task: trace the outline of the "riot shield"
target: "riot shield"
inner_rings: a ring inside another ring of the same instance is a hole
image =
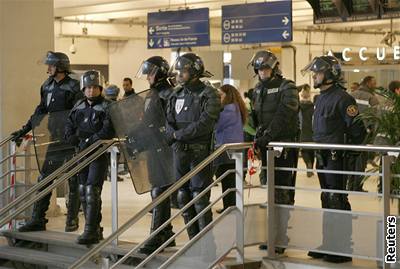
[[[69,112],[70,111],[61,111],[35,116],[32,120],[33,130],[32,128],[35,152],[39,170],[42,175],[49,175],[61,166],[65,161],[70,159],[75,152],[74,147],[67,143],[64,138],[64,131]]]
[[[168,146],[165,134],[165,115],[157,91],[153,90],[149,90],[134,95],[109,105],[109,109],[114,128],[121,143],[120,151],[122,151],[127,161],[129,170],[136,192],[140,194],[150,191],[153,187],[162,187],[174,183],[175,179],[173,175],[172,149]]]

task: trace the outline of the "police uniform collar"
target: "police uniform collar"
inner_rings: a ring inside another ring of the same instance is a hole
[[[150,87],[153,89],[158,90],[156,91],[161,91],[167,88],[171,88],[171,86],[166,79],[164,79],[162,80],[157,82],[152,86]]]
[[[89,101],[86,97],[85,101],[90,107],[94,107],[94,106],[99,104],[102,103],[105,98],[101,95],[99,96],[97,96],[99,97],[89,103]]]
[[[65,83],[69,78],[68,74],[67,76],[66,74],[65,77],[59,81],[57,83],[57,81],[53,76],[52,79],[53,80],[55,84],[59,85]]]
[[[282,79],[281,77],[277,77],[275,76],[263,81],[264,80],[259,80],[260,85],[263,87],[267,88],[277,86],[279,87],[282,81]],[[276,84],[278,85],[275,85]]]
[[[337,88],[335,84],[332,84],[330,87],[325,90],[320,90],[320,94],[324,94],[328,93]]]
[[[201,90],[205,86],[203,82],[199,80],[197,80],[187,85],[185,85],[185,89],[189,90],[190,91],[195,92]]]

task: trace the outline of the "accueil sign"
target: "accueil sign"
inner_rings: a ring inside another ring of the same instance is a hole
[[[380,47],[374,48],[375,49],[365,47],[361,47],[358,51],[351,48],[343,48],[341,54],[342,54],[342,58],[345,62],[349,62],[353,59],[354,55],[358,54],[358,58],[362,61],[374,60],[371,57],[375,58],[375,60],[382,61],[386,60],[387,55],[388,56],[393,56],[392,60],[400,60],[400,46],[395,46],[391,48]],[[333,55],[332,51],[331,51],[327,54],[332,55]],[[373,56],[371,56],[372,51],[373,52]],[[392,52],[392,54],[390,53],[388,52]]]

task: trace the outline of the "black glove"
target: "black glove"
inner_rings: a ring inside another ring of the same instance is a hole
[[[78,146],[80,141],[78,136],[76,135],[72,135],[68,138],[67,142],[71,145],[74,146]]]
[[[14,141],[18,147],[21,145],[23,138],[23,137],[30,131],[23,128],[21,129],[16,131],[12,133],[11,134],[13,143]]]
[[[175,144],[176,140],[173,136],[173,133],[167,133],[166,135],[167,143],[170,147],[174,142]]]
[[[168,125],[167,126],[166,131],[165,135],[166,134],[167,143],[169,146],[176,142],[176,138],[174,136],[175,129]]]
[[[82,151],[88,147],[89,147],[90,144],[88,143],[89,139],[84,139],[80,141],[78,146],[80,151]]]
[[[266,135],[259,137],[255,139],[255,144],[256,148],[262,150],[260,149],[265,149],[268,144],[271,140],[270,136]]]
[[[264,129],[260,127],[259,126],[256,130],[255,138],[259,138],[263,136],[264,134]]]

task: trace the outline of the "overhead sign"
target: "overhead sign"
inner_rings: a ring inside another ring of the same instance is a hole
[[[382,5],[383,7],[383,11],[381,17],[384,18],[396,18],[400,17],[400,1],[398,0],[381,0],[383,1]]]
[[[246,4],[222,6],[222,44],[228,44],[258,43],[269,42],[279,42],[292,41],[292,1],[277,1],[275,2],[267,2]]]
[[[148,29],[147,33],[148,49],[154,49],[164,48],[183,47],[210,46],[209,18],[209,8],[203,8],[201,9],[197,9],[174,11],[169,11],[152,13],[148,13]]]
[[[312,6],[314,13],[314,23],[317,24],[332,23],[356,21],[363,21],[399,17],[400,15],[400,0],[306,0]]]

